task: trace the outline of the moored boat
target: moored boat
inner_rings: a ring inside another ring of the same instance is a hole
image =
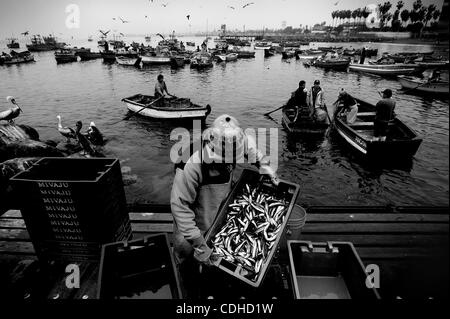
[[[150,104],[155,101],[155,97],[141,94],[135,95],[121,100],[126,103],[128,109],[132,112],[139,112],[139,115],[151,118],[162,119],[189,119],[196,118],[205,119],[210,114],[211,110],[209,104],[203,107],[192,103],[190,99],[184,98],[165,99],[163,103]]]
[[[78,52],[77,54],[80,58],[81,61],[85,61],[97,59],[102,57],[101,53],[99,52],[91,52],[91,49],[88,49],[82,52]]]
[[[212,57],[210,54],[196,54],[191,58],[190,65],[191,68],[195,68],[199,69],[208,68],[213,66],[213,62]]]
[[[290,109],[282,108],[282,125],[287,131],[291,133],[314,134],[322,134],[326,131],[330,124],[328,119],[324,122],[316,122],[309,116],[309,112],[305,112],[305,114],[299,114],[297,115],[295,109]]]
[[[116,60],[116,55],[114,51],[109,50],[107,51],[103,51],[101,52],[101,56],[104,62],[107,63],[114,63]]]
[[[151,36],[145,36],[145,42],[151,42]]]
[[[378,75],[394,76],[401,75],[405,75],[414,73],[418,71],[417,65],[409,64],[360,64],[350,63],[349,68],[350,71],[361,72],[373,74]]]
[[[336,116],[334,121],[336,130],[341,138],[354,150],[359,154],[367,158],[384,158],[388,157],[394,159],[414,156],[418,149],[422,141],[415,132],[397,117],[389,124],[388,134],[386,141],[379,141],[374,138],[375,105],[356,98],[358,105],[358,111],[357,120],[352,124],[347,124],[344,116]]]
[[[296,52],[293,50],[286,50],[288,51],[283,51],[282,54],[282,59],[287,59],[292,58],[294,57]]]
[[[10,39],[6,39],[8,40],[7,47],[7,48],[12,49],[19,49],[20,47],[20,45],[16,38],[8,38]]]
[[[324,54],[324,52],[320,50],[298,50],[300,51],[296,51],[295,55],[297,59],[299,59],[310,60],[315,59]]]
[[[138,56],[142,59],[141,60],[143,65],[153,65],[170,64],[171,62],[171,56],[167,53],[155,54],[157,53],[149,53],[151,54],[146,54]]]
[[[57,63],[63,63],[72,62],[76,62],[78,58],[75,51],[70,49],[62,49],[56,52],[55,53],[55,58]]]
[[[130,58],[122,56],[116,56],[116,60],[119,65],[128,66],[136,66],[139,64],[140,60],[139,58]]]
[[[13,50],[11,50],[10,54],[4,54],[0,55],[0,64],[10,65],[13,64],[19,64],[23,63],[34,62],[34,57],[29,51],[25,51],[17,52]]]
[[[255,52],[253,51],[238,50],[234,49],[235,50],[228,50],[228,53],[235,53],[237,54],[237,58],[254,58],[255,56]]]
[[[183,67],[185,64],[185,56],[179,55],[177,56],[172,56],[171,59],[171,65],[174,67]]]
[[[186,45],[191,47],[195,47],[195,43],[193,42],[186,42]]]
[[[330,59],[318,59],[313,62],[313,66],[320,67],[326,69],[345,70],[347,69],[350,63],[349,59],[338,58],[334,59]]]
[[[256,50],[260,50],[269,49],[271,46],[271,44],[267,42],[256,42],[254,46],[255,51]]]
[[[275,49],[271,48],[267,49],[264,49],[264,57],[267,57],[265,58],[272,56],[274,56],[276,52]]]
[[[408,90],[408,91],[420,93],[439,94],[449,94],[449,88],[448,73],[446,80],[443,78],[439,78],[431,81],[427,79],[417,77],[400,75],[397,78],[403,88]]]
[[[236,61],[238,58],[238,54],[236,53],[230,53],[226,54],[221,54],[217,55],[217,57],[218,61],[225,62]]]

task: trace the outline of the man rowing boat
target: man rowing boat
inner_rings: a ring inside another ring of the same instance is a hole
[[[155,99],[157,99],[161,98],[162,99],[158,102],[158,106],[164,106],[164,99],[170,99],[174,97],[174,96],[169,93],[167,87],[167,86],[164,80],[164,76],[160,73],[157,78],[157,81],[155,87],[154,95]]]

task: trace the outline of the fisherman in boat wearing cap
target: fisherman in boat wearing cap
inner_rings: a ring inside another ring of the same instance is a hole
[[[325,104],[324,93],[320,85],[320,81],[315,79],[313,87],[309,91],[307,97],[308,104],[310,108],[311,112],[310,116],[314,118],[315,121],[320,122],[326,121],[327,117],[327,113]]]
[[[235,118],[228,115],[221,115],[215,120],[210,128],[204,131],[201,149],[188,153],[192,154],[186,162],[180,160],[175,166],[175,176],[171,192],[170,202],[174,223],[173,240],[175,259],[179,267],[182,281],[188,296],[198,296],[198,290],[202,279],[199,265],[210,265],[214,262],[211,258],[212,250],[207,244],[204,236],[211,226],[222,203],[230,192],[233,178],[233,172],[237,163],[244,163],[245,159],[256,166],[261,174],[268,176],[274,184],[278,184],[278,178],[274,169],[270,166],[269,159],[256,149],[256,143],[253,137],[246,135]]]
[[[374,125],[374,140],[381,141],[385,141],[388,134],[388,129],[389,123],[393,121],[395,117],[394,108],[395,110],[396,102],[392,98],[392,90],[386,89],[378,93],[383,97],[375,106],[376,110]]]
[[[311,111],[310,111],[307,98],[308,98],[308,92],[306,88],[306,83],[303,79],[299,82],[299,86],[296,91],[292,93],[291,97],[285,106],[285,109],[295,110],[295,115],[293,121],[294,123],[298,117],[302,118],[306,117],[310,117]]]

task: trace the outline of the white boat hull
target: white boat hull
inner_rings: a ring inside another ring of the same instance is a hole
[[[393,76],[398,75],[403,75],[410,74],[416,71],[416,67],[387,65],[378,65],[350,64],[349,69],[351,71],[361,72],[374,74],[379,75],[389,75]]]
[[[260,50],[269,49],[272,47],[270,46],[255,46],[254,49],[256,50]]]
[[[414,89],[419,92],[431,93],[448,94],[449,92],[449,83],[447,82],[427,83],[423,80],[419,79],[415,79],[404,76],[399,76],[398,79],[403,88],[408,89]]]
[[[119,65],[130,66],[134,66],[136,63],[138,59],[136,58],[122,58],[116,57],[116,60]]]
[[[194,118],[202,118],[207,116],[207,111],[203,109],[204,110],[200,110],[184,111],[186,110],[180,111],[171,111],[159,110],[156,108],[149,107],[139,112],[139,116],[140,115],[152,118],[165,119],[171,119]],[[126,103],[128,110],[133,112],[137,112],[141,110],[142,106],[127,102]]]
[[[153,56],[155,57],[149,56],[140,56],[141,60],[144,65],[159,64],[170,64],[171,62],[171,58],[169,57],[163,57]]]

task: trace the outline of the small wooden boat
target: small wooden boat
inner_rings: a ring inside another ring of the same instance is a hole
[[[155,97],[141,94],[135,95],[121,100],[126,103],[128,109],[132,112],[136,112],[140,111],[139,114],[146,117],[160,119],[178,119],[205,118],[210,114],[211,110],[209,104],[204,107],[192,103],[190,99],[182,98],[167,99],[163,101],[163,103],[156,102],[155,104],[150,105],[155,99]]]
[[[185,56],[178,55],[180,56],[172,56],[171,59],[171,65],[174,67],[183,67],[185,64]]]
[[[389,129],[386,141],[378,141],[373,139],[374,129],[375,105],[356,98],[358,105],[358,111],[357,120],[352,124],[347,124],[344,117],[336,116],[334,121],[336,130],[341,138],[354,150],[359,154],[367,158],[376,158],[387,157],[395,159],[414,156],[418,149],[422,141],[414,131],[398,118],[395,118],[389,125]]]
[[[314,134],[322,134],[326,131],[330,124],[328,119],[324,122],[317,122],[312,119],[308,114],[299,114],[294,122],[294,120],[296,115],[296,111],[292,109],[288,109],[282,108],[282,125],[287,131],[291,133]]]
[[[282,54],[282,59],[289,59],[294,57],[296,52],[294,50],[291,50],[287,51],[283,51]]]
[[[318,50],[325,52],[333,52],[339,50],[341,50],[343,47],[342,46],[338,47],[334,46],[335,47],[331,46],[326,46],[324,47],[318,47]]]
[[[271,44],[267,42],[256,42],[254,46],[255,51],[256,50],[260,50],[269,49],[271,46]]]
[[[211,55],[199,54],[201,55],[195,55],[191,58],[190,65],[191,68],[195,68],[199,69],[208,68],[213,66],[213,62],[212,57]]]
[[[23,63],[34,62],[34,56],[28,51],[17,52],[13,50],[11,50],[10,54],[4,54],[0,55],[0,64],[10,65],[13,64],[21,64]]]
[[[122,56],[116,56],[116,60],[119,65],[128,66],[136,66],[140,63],[140,59],[138,58],[130,58]]]
[[[102,58],[102,54],[99,52],[91,52],[91,51],[89,48],[88,51],[82,52],[77,53],[77,54],[80,58],[81,61],[85,61],[92,60],[100,58]]]
[[[255,56],[255,52],[251,51],[239,50],[229,50],[228,53],[235,53],[237,54],[237,58],[254,58]]]
[[[401,75],[397,77],[402,87],[403,88],[415,92],[419,93],[442,94],[449,94],[449,82],[447,76],[447,81],[439,79],[435,81],[429,81],[426,79],[410,76]]]
[[[88,37],[88,42],[93,42],[93,37],[91,36]]]
[[[171,62],[171,57],[169,54],[165,53],[163,54],[150,54],[140,55],[139,57],[141,58],[142,64],[147,65],[157,65],[170,64]]]
[[[8,38],[10,39],[6,39],[8,40],[7,47],[7,48],[12,49],[19,49],[20,47],[20,45],[16,38]]]
[[[193,42],[186,42],[186,45],[191,47],[195,47],[195,43]]]
[[[401,75],[405,75],[414,73],[418,71],[417,65],[409,64],[367,64],[360,64],[350,63],[349,68],[350,71],[361,72],[379,75],[394,76]]]
[[[324,54],[324,52],[320,50],[300,50],[295,53],[297,59],[301,59],[308,60],[315,59]]]
[[[75,51],[70,49],[62,49],[54,53],[57,64],[58,63],[76,62],[78,60],[78,56],[77,56]]]
[[[149,36],[145,36],[145,42],[151,42],[151,37]]]
[[[350,64],[350,60],[348,59],[342,59],[336,58],[338,59],[318,59],[313,62],[313,66],[320,67],[326,69],[342,70],[346,70]]]
[[[264,49],[264,57],[267,57],[265,58],[269,57],[274,56],[276,52],[276,50],[271,47],[272,48],[266,49]]]
[[[236,53],[227,53],[229,54],[220,55],[222,54],[217,55],[217,58],[219,62],[225,62],[236,61],[238,58],[238,54]]]
[[[114,51],[109,50],[107,51],[102,51],[101,54],[102,59],[103,57],[103,62],[108,63],[114,63],[116,60],[116,55]]]

